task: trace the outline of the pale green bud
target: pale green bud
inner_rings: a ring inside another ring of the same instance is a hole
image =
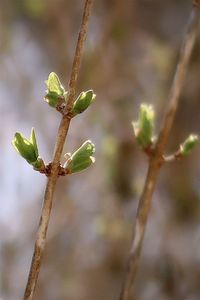
[[[184,142],[184,143],[180,145],[180,152],[182,155],[186,155],[190,153],[194,148],[198,142],[198,138],[199,139],[197,135],[191,134]]]
[[[79,172],[87,168],[93,163],[94,163],[95,159],[92,155],[93,155],[95,151],[95,147],[93,143],[89,140],[85,142],[84,142],[82,146],[76,151],[71,155],[69,154],[67,154],[67,158],[68,158],[64,166],[64,168],[68,169],[68,170],[70,174],[73,173]]]
[[[151,105],[143,104],[140,107],[139,118],[137,122],[132,122],[133,127],[136,139],[139,145],[143,147],[144,148],[148,147],[152,142],[153,140],[154,119],[154,111],[152,106]]]
[[[51,72],[48,77],[48,80],[46,81],[45,82],[47,86],[46,95],[45,94],[45,99],[48,103],[50,106],[55,107],[62,102],[64,102],[66,99],[66,94],[65,90],[60,81],[59,78],[56,73],[52,72]]]
[[[40,158],[39,157],[37,143],[34,129],[32,127],[31,135],[29,140],[22,135],[21,133],[17,132],[15,135],[13,141],[12,139],[12,143],[17,152],[30,164],[35,168],[38,169],[45,165],[44,164],[43,160]]]
[[[91,104],[94,100],[96,96],[93,92],[92,90],[87,90],[89,91],[83,92],[81,93],[75,101],[73,105],[72,112],[72,113],[77,114],[79,114],[86,110]]]

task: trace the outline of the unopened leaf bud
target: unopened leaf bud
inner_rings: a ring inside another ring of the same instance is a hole
[[[96,96],[93,92],[92,90],[87,90],[89,91],[83,92],[81,93],[75,101],[73,105],[72,112],[74,114],[79,114],[86,110],[91,104],[94,100]]]
[[[12,139],[12,143],[17,152],[30,164],[36,169],[41,169],[44,165],[43,159],[39,158],[37,143],[34,129],[32,128],[30,139],[25,138],[21,133],[17,132],[15,135],[13,141]]]
[[[180,145],[180,153],[183,155],[188,155],[194,148],[198,142],[198,136],[193,134],[191,134],[184,142],[184,143]]]
[[[64,168],[68,169],[68,171],[70,174],[74,173],[79,172],[87,168],[93,163],[94,163],[95,159],[92,155],[93,155],[95,151],[95,147],[93,143],[89,140],[85,142],[84,142],[80,148],[74,152],[71,156],[69,155],[66,157],[68,158],[64,166]]]
[[[64,102],[66,99],[66,92],[59,79],[59,78],[56,73],[52,72],[51,72],[48,77],[48,80],[46,81],[45,82],[47,86],[46,94],[45,97],[45,101],[47,101],[50,106],[55,107],[60,104]]]
[[[147,148],[148,146],[152,144],[153,139],[154,119],[154,111],[152,106],[151,105],[143,104],[140,107],[139,117],[137,122],[132,122],[133,127],[136,139],[139,145],[143,147],[143,148]]]

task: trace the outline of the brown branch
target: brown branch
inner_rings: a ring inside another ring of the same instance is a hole
[[[153,194],[158,176],[163,160],[163,154],[169,135],[177,109],[181,91],[183,87],[187,68],[197,34],[199,16],[199,12],[197,8],[194,8],[192,12],[188,28],[181,50],[180,56],[171,90],[169,96],[169,102],[157,143],[154,154],[150,159],[148,171],[142,195],[140,199],[135,223],[131,248],[128,259],[126,272],[119,299],[122,300],[129,300],[131,289],[136,277],[145,230],[148,217],[150,210]]]
[[[68,110],[66,109],[59,126],[55,148],[51,168],[51,172],[48,178],[47,184],[46,186],[43,205],[40,220],[36,238],[33,256],[28,279],[26,287],[24,296],[23,300],[30,300],[33,298],[41,265],[43,255],[46,241],[47,232],[52,206],[53,197],[58,177],[59,168],[60,164],[60,160],[68,131],[71,119],[71,118],[67,113]],[[73,63],[69,84],[68,108],[71,108],[73,104],[78,75],[80,67],[84,44],[86,37],[87,28],[93,0],[86,0],[85,2],[84,11],[76,48]]]
[[[200,8],[200,0],[194,0],[193,3],[193,5],[197,7],[198,8]]]

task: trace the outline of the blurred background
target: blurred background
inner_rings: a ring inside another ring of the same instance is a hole
[[[114,0],[101,0],[94,3],[78,86],[77,95],[81,90],[93,89],[97,95],[96,102],[83,114],[73,119],[64,152],[71,152],[87,139],[91,139],[96,145],[96,164],[84,172],[65,178],[60,178],[57,186],[42,269],[39,278],[35,300],[113,300],[118,299],[125,264],[129,249],[133,224],[146,173],[148,160],[135,143],[131,123],[137,116],[140,103],[144,102],[155,105],[157,131],[164,113],[182,38],[185,31],[191,9],[191,1],[185,0]],[[0,158],[0,300],[18,300],[22,299],[32,255],[46,181],[46,177],[36,172],[16,153],[11,144],[14,133],[18,130],[28,137],[32,126],[36,131],[41,156],[49,163],[52,156],[60,115],[43,101],[46,87],[44,82],[51,71],[55,71],[67,88],[84,1],[50,0],[0,0],[0,107],[1,115],[0,138],[1,143]],[[162,170],[158,181],[144,242],[140,267],[136,285],[130,300],[200,300],[200,179],[199,146],[192,154],[181,161],[166,165]],[[179,144],[192,132],[199,134],[200,126],[200,40],[198,40],[193,53],[180,105],[168,145],[168,152],[176,150]]]

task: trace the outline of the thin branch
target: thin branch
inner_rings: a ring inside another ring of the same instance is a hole
[[[48,178],[47,184],[46,186],[43,205],[40,220],[36,238],[33,256],[28,279],[26,287],[24,296],[23,300],[30,300],[33,298],[41,265],[43,255],[46,241],[47,232],[52,206],[53,197],[58,177],[61,156],[68,131],[71,119],[70,115],[66,112],[69,111],[66,109],[59,126],[55,148],[51,168],[51,172]],[[86,37],[87,30],[89,18],[91,11],[93,0],[86,0],[85,2],[84,11],[76,48],[70,79],[69,85],[68,108],[72,107],[73,104],[78,75],[80,68],[81,61],[83,50],[84,44]]]
[[[139,203],[134,229],[132,242],[126,269],[125,276],[119,299],[122,300],[128,300],[130,296],[131,288],[135,280],[138,269],[139,260],[147,221],[150,210],[153,194],[158,176],[163,160],[163,154],[169,135],[174,119],[176,113],[181,91],[183,87],[186,73],[194,44],[197,34],[199,16],[199,12],[197,8],[193,8],[188,28],[181,50],[180,56],[171,90],[169,96],[169,102],[157,143],[154,154],[150,159],[148,171],[143,191]]]
[[[181,149],[177,150],[175,153],[168,155],[163,155],[163,161],[168,163],[168,162],[170,163],[181,159],[182,157],[183,159],[183,156],[180,150]]]

